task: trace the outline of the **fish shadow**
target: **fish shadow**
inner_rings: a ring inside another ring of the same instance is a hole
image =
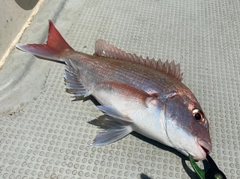
[[[161,150],[170,151],[170,152],[175,154],[176,155],[180,158],[181,158],[181,162],[184,169],[188,176],[192,179],[197,179],[199,178],[197,174],[190,168],[188,167],[187,162],[188,160],[189,162],[189,158],[176,150],[170,147],[153,140],[146,137],[136,132],[132,132],[131,134],[136,137],[160,149]],[[150,177],[143,173],[141,173],[140,178],[143,179],[154,179]],[[204,168],[207,168],[208,166],[207,162],[203,160]]]
[[[140,175],[140,179],[154,179],[142,173]]]
[[[177,155],[181,158],[185,160],[189,160],[188,159],[186,156],[174,149],[161,143],[154,140],[148,138],[136,132],[132,132],[131,134],[139,139],[144,141],[152,145],[153,145],[158,148],[162,150],[169,151]]]
[[[75,99],[78,100],[83,100],[83,102],[90,100],[95,106],[97,106],[102,105],[91,95],[90,95],[86,97],[80,97]]]

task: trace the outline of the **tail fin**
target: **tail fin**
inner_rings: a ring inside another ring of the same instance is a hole
[[[28,44],[24,45],[20,44],[17,44],[16,47],[21,50],[32,54],[38,57],[55,61],[59,62],[63,62],[60,58],[60,53],[64,50],[68,49],[73,50],[71,46],[66,42],[59,32],[55,27],[51,21],[49,21],[49,30],[47,44]]]

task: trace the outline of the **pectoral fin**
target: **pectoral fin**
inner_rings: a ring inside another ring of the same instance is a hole
[[[131,119],[128,118],[124,116],[118,111],[112,107],[110,106],[109,106],[101,105],[103,106],[99,105],[101,106],[96,106],[96,107],[107,115],[114,118],[115,119],[124,121],[128,122],[132,122]]]
[[[102,95],[98,97],[99,101],[103,101],[109,106],[113,106],[117,109],[122,112],[121,108],[125,108],[128,104],[130,108],[135,108],[141,106],[141,105],[148,106],[151,104],[157,103],[158,93],[156,92],[152,93],[148,93],[142,90],[124,83],[115,82],[109,81],[111,82],[104,82],[98,83],[95,87],[95,91],[96,91]],[[106,108],[106,107],[101,111],[105,112],[104,110],[107,110],[108,110],[111,115],[111,109],[107,109]],[[135,106],[130,105],[132,102]],[[115,101],[119,101],[118,103]]]

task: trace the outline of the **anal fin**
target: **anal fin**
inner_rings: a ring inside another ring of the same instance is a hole
[[[124,137],[130,133],[132,132],[132,128],[129,126],[119,126],[117,129],[116,127],[114,128],[106,129],[98,133],[93,142],[92,145],[97,146],[106,145],[116,141]]]
[[[103,130],[99,132],[95,138],[94,139],[92,145],[97,146],[106,145],[121,139],[133,131],[130,122],[120,120],[115,118],[111,116],[100,116],[99,118],[91,121],[88,123],[99,126]],[[105,117],[104,118],[102,121],[101,117]]]

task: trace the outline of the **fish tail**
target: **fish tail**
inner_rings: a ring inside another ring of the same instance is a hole
[[[49,20],[49,26],[48,39],[46,44],[27,44],[25,45],[21,44],[17,44],[16,47],[21,50],[32,54],[36,56],[41,58],[46,59],[53,61],[64,63],[64,59],[62,58],[61,57],[63,53],[62,52],[66,50],[73,50],[71,46],[67,43],[59,32],[55,27],[52,22],[52,21]]]

